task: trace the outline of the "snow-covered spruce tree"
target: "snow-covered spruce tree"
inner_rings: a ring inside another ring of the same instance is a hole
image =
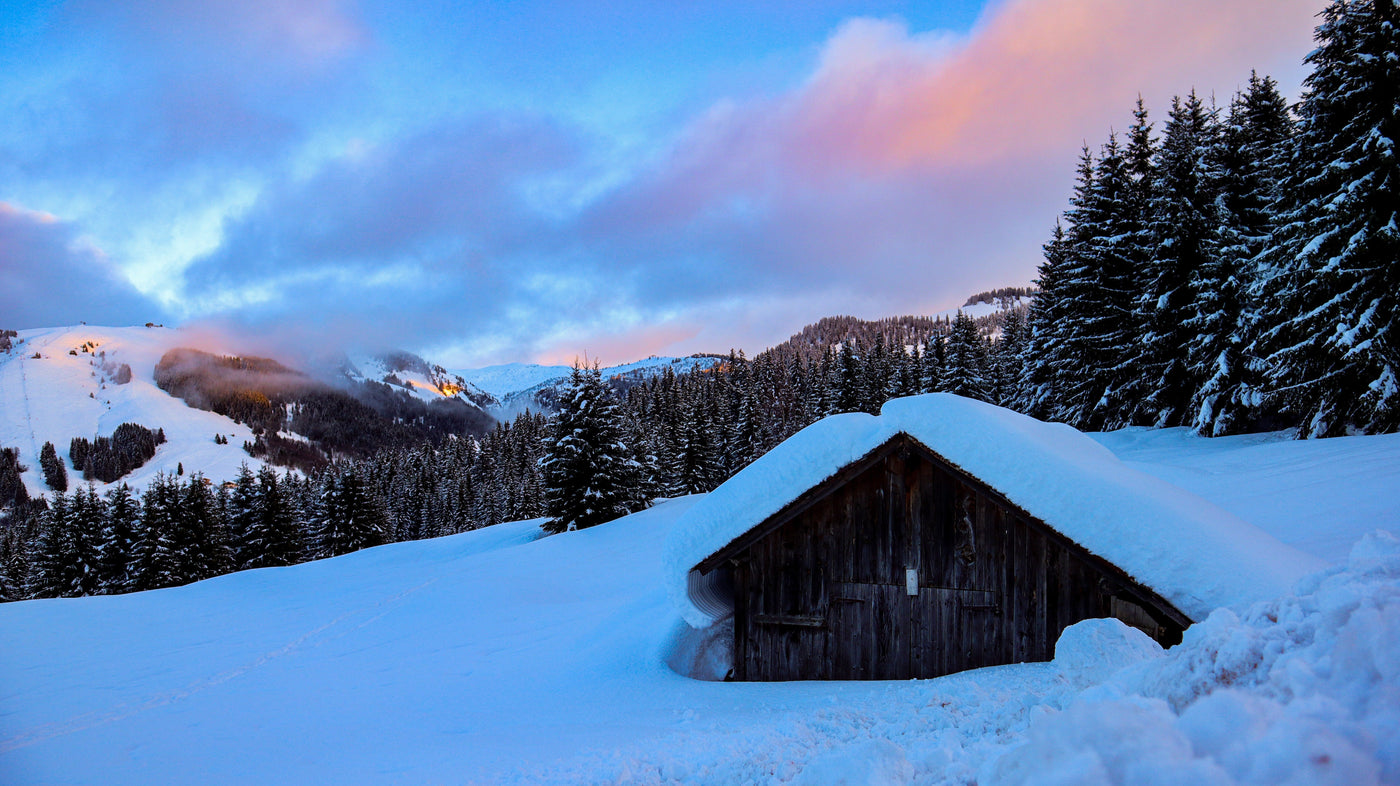
[[[575,366],[546,440],[541,467],[545,485],[547,522],[544,528],[554,533],[594,526],[646,507],[650,503],[637,500],[635,491],[637,467],[630,450],[622,441],[624,431],[619,404],[613,394],[604,384],[599,369]]]
[[[974,320],[959,309],[954,321],[953,329],[948,338],[942,389],[947,392],[984,401],[990,401],[987,379],[987,364],[986,349]]]
[[[1100,429],[1114,422],[1113,403],[1117,390],[1132,373],[1125,361],[1137,339],[1132,307],[1137,293],[1137,271],[1133,268],[1132,241],[1138,221],[1128,197],[1132,186],[1116,136],[1112,134],[1095,163],[1087,148],[1082,153],[1071,209],[1063,215],[1070,227],[1059,250],[1062,256],[1058,298],[1061,321],[1056,359],[1053,364],[1055,401],[1046,416],[1086,429]]]
[[[839,355],[839,366],[835,404],[836,412],[844,413],[861,411],[868,398],[866,391],[865,364],[857,350],[854,340],[848,340],[842,344]]]
[[[66,467],[57,454],[54,445],[50,442],[45,442],[40,453],[40,464],[47,486],[54,491],[62,493],[68,491],[68,477]]]
[[[1122,214],[1113,241],[1116,255],[1121,259],[1118,289],[1125,291],[1128,297],[1124,305],[1129,311],[1118,340],[1118,367],[1112,374],[1113,380],[1102,406],[1104,412],[1101,427],[1117,427],[1131,422],[1145,400],[1157,390],[1155,384],[1143,375],[1140,367],[1144,358],[1142,341],[1148,325],[1142,301],[1161,239],[1155,221],[1154,211],[1160,200],[1161,171],[1158,167],[1162,149],[1155,137],[1143,99],[1138,96],[1123,153],[1123,172],[1126,182],[1122,190]]]
[[[48,509],[40,516],[40,527],[32,550],[29,595],[36,598],[77,597],[95,593],[99,587],[99,554],[97,542],[102,524],[103,509],[100,498],[89,488],[80,488],[71,495],[55,493]]]
[[[71,550],[69,499],[66,494],[56,493],[49,499],[47,509],[40,514],[35,534],[29,545],[29,569],[25,593],[28,598],[54,598],[63,596],[65,582],[63,573]]]
[[[119,594],[134,590],[133,558],[136,551],[137,533],[140,522],[140,508],[127,484],[123,483],[106,492],[106,516],[100,547],[99,568],[101,592],[105,594]]]
[[[1157,187],[1150,205],[1153,252],[1144,273],[1135,318],[1143,333],[1126,378],[1134,389],[1117,402],[1129,416],[1114,425],[1176,426],[1187,420],[1190,401],[1200,382],[1191,375],[1184,349],[1194,337],[1192,324],[1196,322],[1198,271],[1206,265],[1216,227],[1214,183],[1207,170],[1218,129],[1215,114],[1193,91],[1184,100],[1174,96],[1157,161]]]
[[[916,343],[910,351],[903,351],[902,347],[896,352],[897,368],[892,395],[896,397],[906,397],[916,395],[923,392],[922,377],[923,361],[919,347]],[[803,422],[808,423],[813,421],[809,413],[804,413]]]
[[[1058,257],[1057,316],[1053,343],[1045,345],[1046,355],[1037,359],[1038,392],[1049,395],[1042,401],[1041,417],[1080,426],[1087,417],[1087,412],[1103,395],[1101,380],[1107,374],[1102,351],[1098,351],[1090,329],[1095,312],[1109,307],[1101,285],[1101,266],[1092,249],[1097,230],[1097,167],[1087,144],[1081,151],[1070,209],[1061,216],[1068,229],[1053,241],[1053,250]],[[1047,245],[1047,262],[1052,249]]]
[[[1236,94],[1207,159],[1217,226],[1193,285],[1196,296],[1196,311],[1187,326],[1192,337],[1188,350],[1189,375],[1199,381],[1188,412],[1192,429],[1205,436],[1222,436],[1249,428],[1255,418],[1255,394],[1260,382],[1259,363],[1246,354],[1263,316],[1251,292],[1258,277],[1259,257],[1265,250],[1273,230],[1273,206],[1278,196],[1279,157],[1292,133],[1292,119],[1273,79],[1252,72],[1247,90]]]
[[[70,508],[70,517],[73,543],[72,562],[68,567],[69,573],[68,595],[73,596],[84,596],[98,594],[101,589],[101,568],[100,563],[102,535],[106,525],[107,507],[104,499],[96,493],[92,485],[88,484],[73,493]]]
[[[11,526],[0,529],[0,602],[9,602],[25,599],[28,595],[28,584],[30,560],[30,554],[24,528],[17,526]]]
[[[234,569],[240,569],[250,564],[261,550],[261,545],[252,543],[249,539],[256,531],[258,491],[256,477],[245,462],[240,465],[239,472],[232,489],[228,494],[225,511],[225,519],[231,543]]]
[[[819,418],[836,413],[836,391],[837,365],[836,354],[829,344],[822,348],[822,354],[817,367],[813,384],[813,395],[812,410],[814,417]]]
[[[1006,315],[1001,328],[1001,336],[994,348],[993,359],[997,383],[996,404],[1018,410],[1023,406],[1025,378],[1024,360],[1029,337],[1027,323],[1021,308],[1013,308]]]
[[[303,539],[296,511],[274,470],[265,465],[257,474],[258,486],[255,518],[244,535],[243,546],[239,552],[245,557],[240,569],[293,565],[302,560]]]
[[[923,392],[936,392],[942,390],[944,371],[946,360],[946,340],[944,336],[935,334],[926,339],[923,351],[923,365],[921,371],[921,382]]]
[[[665,495],[664,476],[654,439],[641,421],[629,417],[624,419],[626,426],[626,443],[632,447],[632,456],[637,468],[634,494],[638,499],[652,500]],[[533,494],[537,504],[542,501],[541,490],[537,473],[530,473],[523,463],[517,470],[526,481],[526,488],[522,489],[523,494]],[[535,518],[539,513],[522,511],[521,518]],[[528,484],[533,477],[535,484],[533,489],[528,489]],[[534,464],[538,468],[538,457],[533,457]],[[531,456],[521,456],[527,460]]]
[[[174,476],[162,472],[151,482],[142,496],[141,516],[133,557],[135,590],[148,590],[171,586],[177,583],[179,568],[175,551],[176,521],[181,509],[181,486]]]
[[[354,465],[326,472],[323,478],[322,495],[314,554],[318,558],[337,556],[384,543],[386,526],[384,513],[378,500],[370,496]]]
[[[877,330],[865,369],[865,398],[862,410],[876,415],[891,395],[894,375],[894,361],[887,346],[883,331]]]
[[[1267,257],[1275,269],[1267,278],[1268,307],[1284,321],[1261,333],[1260,344],[1266,355],[1268,404],[1300,426],[1300,435],[1320,437],[1344,434],[1350,430],[1391,431],[1400,426],[1400,337],[1396,331],[1400,276],[1400,166],[1395,145],[1400,135],[1400,13],[1394,0],[1334,0],[1324,11],[1315,35],[1318,47],[1304,59],[1314,70],[1304,80],[1305,92],[1297,108],[1298,124],[1283,190],[1288,199]]]
[[[674,463],[669,472],[674,484],[670,490],[673,495],[682,495],[708,492],[724,480],[721,463],[720,448],[716,441],[712,426],[713,420],[703,400],[697,396],[693,395],[683,406],[682,420],[673,457]]]
[[[170,538],[173,555],[171,577],[171,584],[180,585],[222,574],[231,569],[232,562],[230,546],[225,523],[218,509],[215,496],[201,474],[195,472],[179,491],[179,504],[175,512]]]
[[[1064,262],[1066,240],[1062,225],[1057,221],[1050,241],[1043,246],[1044,258],[1038,269],[1037,290],[1030,303],[1027,321],[1027,337],[1022,364],[1023,374],[1020,400],[1015,408],[1034,417],[1047,418],[1055,404],[1058,386],[1068,371],[1063,367],[1071,362],[1061,333],[1065,324],[1062,312],[1060,285]]]

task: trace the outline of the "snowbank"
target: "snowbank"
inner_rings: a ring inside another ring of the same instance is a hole
[[[1067,425],[1045,423],[1005,409],[948,394],[931,394],[888,401],[878,417],[862,414],[831,416],[799,432],[720,486],[682,517],[666,546],[664,568],[669,592],[687,621],[699,628],[715,622],[713,605],[696,604],[689,587],[694,566],[847,465],[903,432],[999,491],[1011,501],[1080,545],[1113,563],[1197,621],[1219,607],[1243,604],[1283,594],[1301,577],[1324,566],[1321,561],[1284,544],[1257,527],[1189,492],[1124,464],[1107,449]]]
[[[1347,565],[1307,578],[1297,594],[1257,604],[1241,615],[1222,609],[1188,630],[1183,644],[1155,657],[1148,657],[1080,693],[1062,711],[1045,713],[1029,726],[1026,740],[984,764],[979,782],[993,784],[1076,783],[1307,784],[1361,785],[1400,782],[1400,609],[1400,539],[1378,531],[1356,543]],[[1082,676],[1084,671],[1070,667],[1065,672]]]

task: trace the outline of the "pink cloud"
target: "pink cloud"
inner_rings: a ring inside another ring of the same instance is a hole
[[[1126,128],[1140,92],[1160,127],[1171,95],[1195,89],[1224,103],[1254,68],[1277,77],[1285,91],[1297,90],[1321,0],[1013,0],[996,6],[965,36],[911,33],[899,22],[855,18],[842,25],[827,41],[809,79],[786,94],[744,102],[720,102],[690,123],[669,151],[598,207],[588,220],[591,239],[617,259],[661,259],[639,299],[672,303],[701,298],[794,303],[819,301],[846,312],[867,309],[869,316],[946,308],[975,288],[1022,284],[1033,278],[1042,244],[1069,194],[1079,145],[1102,143],[1111,127]],[[824,314],[794,315],[791,330]]]
[[[698,336],[703,328],[689,319],[637,327],[619,332],[595,332],[585,339],[569,338],[552,342],[536,354],[534,363],[571,365],[576,361],[580,363],[596,361],[603,365],[613,365],[668,352]]]
[[[1139,92],[1162,107],[1166,96],[1193,88],[1232,90],[1254,68],[1283,73],[1285,85],[1296,82],[1320,1],[1314,0],[1183,0],[1123,3],[1118,0],[1020,0],[1003,5],[964,41],[909,35],[899,23],[858,19],[847,23],[830,39],[816,75],[789,102],[779,132],[790,137],[783,147],[795,156],[799,169],[833,161],[879,171],[917,166],[954,167],[981,166],[1055,152],[1127,114],[1124,110]]]

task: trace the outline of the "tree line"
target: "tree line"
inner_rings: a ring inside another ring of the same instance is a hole
[[[1132,425],[1188,426],[1205,436],[1295,426],[1303,437],[1393,431],[1400,425],[1396,376],[1400,353],[1394,329],[1400,284],[1400,231],[1397,227],[1400,175],[1393,144],[1400,129],[1395,90],[1400,76],[1393,2],[1335,2],[1324,11],[1301,102],[1289,109],[1270,78],[1253,75],[1225,109],[1207,105],[1196,93],[1174,99],[1159,140],[1140,101],[1124,140],[1114,135],[1097,151],[1083,150],[1071,204],[1044,250],[1025,361],[1027,383],[1012,404],[1030,414],[1094,430]]]
[[[99,495],[90,483],[70,493],[55,492],[46,502],[12,511],[9,524],[0,534],[0,600],[114,594],[176,586],[238,570],[282,566],[338,555],[386,542],[392,537],[382,506],[354,467],[339,467],[310,479],[289,472],[280,476],[268,466],[254,473],[245,465],[237,479],[217,486],[198,473],[186,478],[160,473],[138,498],[125,482]]]

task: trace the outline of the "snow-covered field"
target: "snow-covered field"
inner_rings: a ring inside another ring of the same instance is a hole
[[[1345,559],[1361,528],[1372,527],[1400,530],[1400,467],[1394,458],[1400,454],[1400,434],[1297,441],[1284,432],[1203,439],[1184,428],[1159,430],[1133,428],[1091,436],[1132,466],[1182,487],[1271,532],[1281,540],[1333,562]]]
[[[77,326],[19,331],[19,343],[8,353],[0,353],[0,446],[19,449],[21,463],[30,469],[22,476],[31,495],[48,492],[39,464],[39,453],[45,441],[52,442],[68,470],[70,489],[81,483],[81,468],[74,468],[68,454],[73,437],[110,436],[122,422],[133,422],[151,429],[163,428],[169,441],[158,447],[154,459],[121,480],[139,493],[158,472],[174,473],[181,463],[189,472],[200,471],[213,480],[233,479],[244,461],[256,471],[262,462],[248,457],[241,444],[254,438],[249,428],[217,414],[192,408],[158,388],[153,381],[153,368],[168,349],[194,345],[215,352],[235,352],[211,336],[164,328]],[[131,382],[117,385],[113,377],[122,364],[131,366]],[[229,437],[228,444],[214,444],[215,433]]]
[[[1252,607],[1217,610],[1168,653],[1118,622],[1093,620],[1067,630],[1054,662],[993,668],[915,682],[741,684],[695,681],[670,669],[687,630],[665,592],[660,555],[670,529],[695,500],[683,498],[595,529],[541,539],[537,522],[519,522],[435,540],[392,545],[312,564],[229,575],[182,588],[126,596],[25,602],[0,606],[0,782],[9,783],[889,783],[1400,783],[1400,541],[1373,529],[1400,530],[1400,441],[1387,436],[1303,443],[1254,438],[1205,441],[1177,432],[1126,432],[1098,438],[1140,468],[1183,485],[1334,564],[1284,596]]]

